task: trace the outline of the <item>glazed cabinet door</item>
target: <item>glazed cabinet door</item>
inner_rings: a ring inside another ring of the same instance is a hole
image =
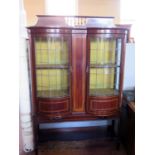
[[[123,37],[122,35],[114,34],[108,34],[105,33],[101,34],[88,34],[87,45],[88,52],[87,71],[87,109],[88,113],[94,114],[100,116],[107,116],[116,114],[119,108],[120,101],[120,97],[122,89],[121,72],[122,68],[121,66],[123,65],[121,61],[122,60],[123,42]]]
[[[69,114],[70,113],[71,91],[71,72],[70,74],[71,63],[70,59],[71,53],[70,48],[71,50],[71,36],[66,34],[36,34],[38,35],[34,35],[33,40],[34,44],[33,45],[33,51],[34,65],[34,81],[35,91],[36,93],[34,94],[36,99],[37,105],[37,113],[43,116],[45,116],[58,119]]]

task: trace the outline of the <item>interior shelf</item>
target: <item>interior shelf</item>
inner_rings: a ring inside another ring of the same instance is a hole
[[[110,63],[106,64],[90,64],[90,68],[113,68],[120,67],[120,65],[112,64],[113,63]]]
[[[66,69],[70,67],[66,64],[62,65],[64,64],[42,64],[40,65],[36,65],[36,69]]]
[[[101,89],[97,88],[99,89],[90,89],[89,92],[90,96],[108,96],[115,95],[119,95],[119,91],[114,89]]]
[[[68,89],[63,89],[65,90],[49,90],[37,91],[37,97],[46,98],[57,98],[69,96],[69,95],[68,91],[69,93]]]

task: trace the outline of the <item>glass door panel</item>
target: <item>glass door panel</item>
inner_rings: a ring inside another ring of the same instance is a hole
[[[68,74],[68,70],[64,69],[38,69],[36,75],[37,73],[37,96],[39,97],[43,97],[54,98],[68,96],[69,94],[69,85]]]
[[[37,97],[48,98],[57,98],[67,96],[69,96],[70,91],[69,88],[69,79],[70,75],[69,74],[69,42],[69,37],[59,36],[47,36],[45,37],[42,36],[35,38],[35,50],[36,70],[36,81]]]
[[[101,38],[103,37],[99,38],[99,37],[97,38],[93,37],[95,38],[90,38],[90,65],[101,65],[116,64],[120,64],[116,62],[119,60],[120,62],[120,58],[117,57],[120,57],[120,50],[122,49],[117,48],[121,46],[120,43],[122,42],[120,42],[121,40],[120,39],[110,38]]]
[[[115,85],[115,69],[113,68],[102,68],[104,69],[97,68],[93,69],[95,68],[91,69],[90,70],[90,80],[89,89],[90,95],[100,96],[109,95],[107,94],[112,95],[117,94],[117,91],[114,91],[116,86]]]
[[[100,37],[91,37],[89,38],[90,44],[90,55],[89,74],[89,95],[94,96],[117,95],[118,95],[119,85],[120,64],[121,50],[121,39],[111,38],[105,38],[102,36],[98,36]]]
[[[39,37],[35,39],[35,47],[36,65],[67,65],[68,63],[68,44],[67,40],[63,37],[47,37],[45,38]]]
[[[115,63],[115,51],[116,41],[114,40],[109,40],[101,38],[99,38],[91,40],[91,51],[90,60],[91,64],[104,64]]]

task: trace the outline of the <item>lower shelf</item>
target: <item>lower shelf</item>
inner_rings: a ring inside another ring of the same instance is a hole
[[[110,89],[105,89],[99,88],[101,89],[97,88],[99,89],[90,89],[89,92],[90,96],[107,96],[118,95],[119,94],[118,90]]]
[[[64,97],[69,95],[69,91],[67,89],[63,89],[61,90],[49,90],[37,91],[37,95],[38,97],[47,98],[55,98]]]
[[[65,128],[49,129],[39,130],[39,136],[40,142],[46,141],[59,140],[80,140],[96,138],[102,138],[100,137],[104,138],[107,137],[107,126],[103,126],[101,127],[85,127],[69,128]]]

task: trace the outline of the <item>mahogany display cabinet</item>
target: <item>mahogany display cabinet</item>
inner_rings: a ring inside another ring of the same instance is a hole
[[[77,16],[45,16],[39,15],[37,24],[34,26],[28,27],[29,43],[29,57],[31,81],[32,103],[32,110],[36,127],[41,123],[69,121],[75,121],[103,119],[118,117],[122,101],[123,76],[124,70],[125,46],[127,33],[127,29],[118,27],[112,24],[112,17],[99,17]]]

